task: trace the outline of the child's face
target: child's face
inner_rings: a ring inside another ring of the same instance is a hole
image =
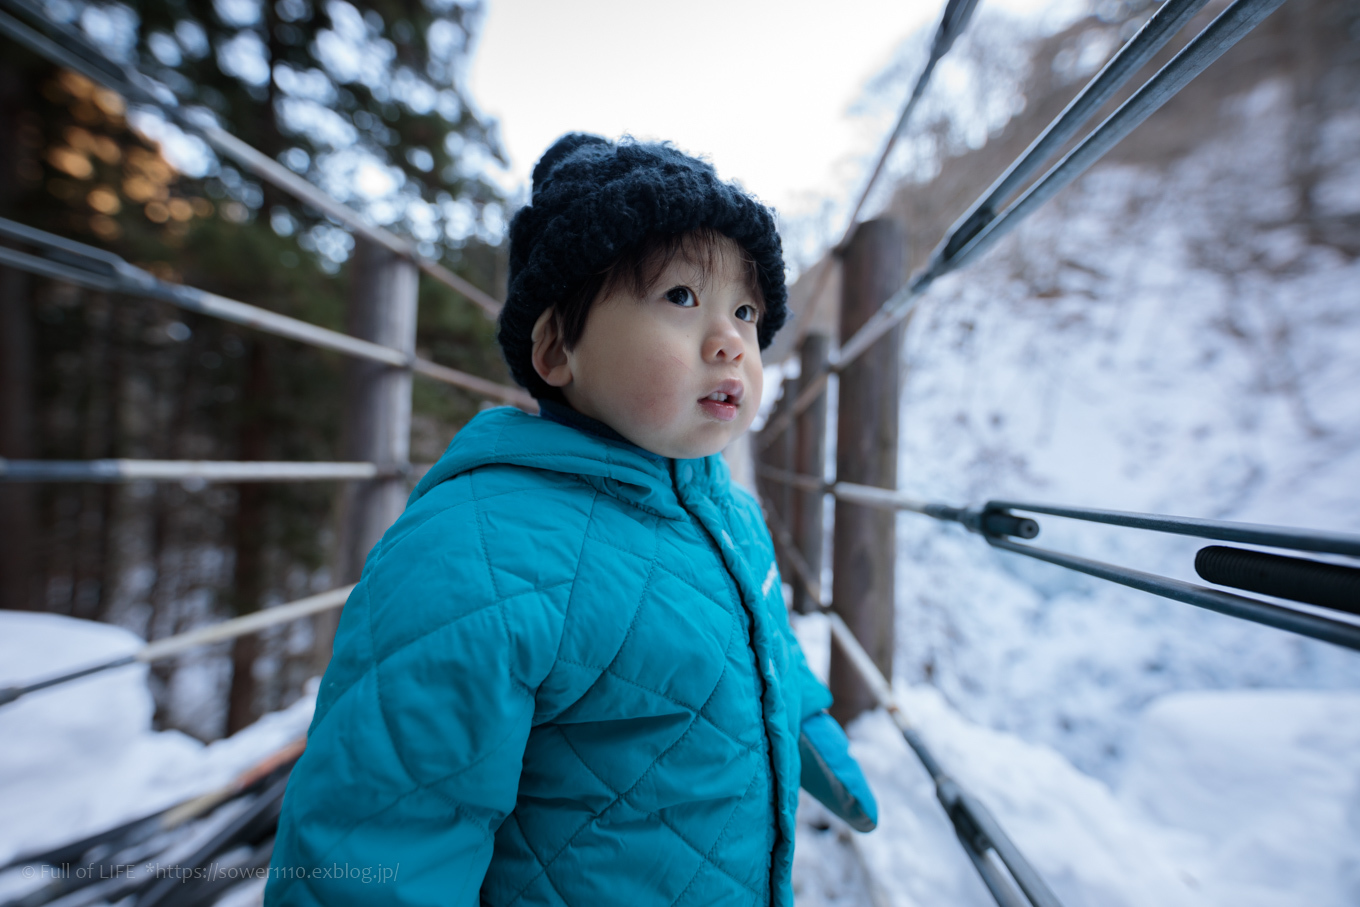
[[[684,256],[676,256],[641,301],[625,287],[594,301],[579,342],[570,350],[565,349],[548,310],[534,327],[533,365],[547,384],[560,388],[573,409],[605,423],[637,446],[667,457],[696,458],[716,453],[751,425],[761,398],[763,378],[757,334],[757,303],[746,283],[737,252],[723,248],[707,273]]]

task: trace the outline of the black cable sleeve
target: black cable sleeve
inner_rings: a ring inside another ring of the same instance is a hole
[[[1207,546],[1198,552],[1195,559],[1195,570],[1200,577],[1212,583],[1360,615],[1360,568],[1225,546]]]

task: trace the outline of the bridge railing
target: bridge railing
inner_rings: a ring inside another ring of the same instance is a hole
[[[1179,32],[1208,5],[1208,0],[1167,0],[950,229],[920,271],[906,280],[902,275],[903,239],[891,221],[852,224],[832,254],[842,267],[820,267],[807,306],[795,323],[794,353],[801,359],[798,377],[786,379],[781,397],[755,443],[757,483],[785,576],[793,582],[795,609],[829,615],[833,639],[830,681],[843,721],[872,706],[885,707],[936,784],[938,796],[979,876],[1000,905],[1058,903],[982,805],[953,781],[892,698],[892,675],[896,512],[908,512],[964,526],[993,547],[1235,617],[1353,649],[1360,649],[1360,569],[1348,565],[1224,545],[1206,546],[1195,559],[1196,572],[1213,588],[1027,544],[1040,530],[1037,514],[1303,553],[1360,557],[1360,535],[1001,500],[972,507],[915,499],[896,490],[900,332],[922,295],[937,278],[968,265],[1077,177],[1282,4],[1284,0],[1234,0],[1057,162],[1037,174]],[[839,349],[825,335],[803,334],[814,321],[810,310],[827,296],[825,282],[835,269],[842,275]],[[826,467],[828,394],[836,396],[836,462],[834,470]],[[825,545],[823,525],[828,500],[834,508],[834,538]],[[831,550],[831,588],[823,582],[823,548]],[[1239,590],[1286,600],[1284,605],[1240,594]]]
[[[358,241],[352,269],[357,290],[351,294],[349,317],[353,333],[336,331],[186,285],[165,282],[108,251],[0,218],[0,265],[86,288],[168,303],[182,309],[350,357],[344,410],[345,462],[164,461],[146,460],[45,461],[0,459],[0,482],[130,482],[134,481],[227,482],[343,481],[337,578],[345,584],[355,581],[366,553],[400,512],[408,479],[424,470],[408,462],[412,375],[420,375],[495,402],[536,410],[536,404],[525,391],[437,363],[415,354],[417,270],[450,287],[492,319],[500,312],[500,302],[434,260],[421,255],[413,243],[367,221],[363,216],[200,115],[184,109],[173,94],[129,64],[114,62],[70,25],[52,21],[33,0],[0,0],[0,32],[20,45],[121,95],[126,101],[154,109],[169,122],[207,142],[217,152],[349,229]],[[335,617],[324,613],[317,616],[317,665],[327,661]],[[269,610],[275,624],[292,612],[281,606]]]

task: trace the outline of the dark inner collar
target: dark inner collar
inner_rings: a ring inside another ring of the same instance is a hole
[[[658,461],[667,459],[638,446],[624,437],[607,424],[583,414],[566,404],[547,399],[539,399],[540,417],[613,442],[619,443]]]

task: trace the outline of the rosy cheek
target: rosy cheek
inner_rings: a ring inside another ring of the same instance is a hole
[[[674,371],[666,369],[658,361],[653,367],[640,369],[635,375],[630,396],[634,402],[633,413],[638,423],[650,428],[662,428],[670,424],[679,414],[681,407],[681,390]]]

